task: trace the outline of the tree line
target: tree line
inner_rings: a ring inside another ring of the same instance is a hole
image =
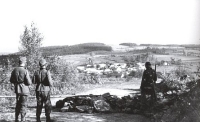
[[[59,56],[64,55],[77,54],[81,54],[88,53],[94,51],[112,51],[112,47],[110,46],[108,46],[102,43],[83,43],[85,44],[80,44],[69,46],[57,46],[47,47],[43,47],[40,49],[42,53],[42,55],[47,56],[51,56],[52,54],[57,55],[61,55]]]

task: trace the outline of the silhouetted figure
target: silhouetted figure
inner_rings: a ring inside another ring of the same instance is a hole
[[[15,86],[16,100],[15,117],[15,121],[18,122],[18,117],[20,113],[21,115],[21,121],[24,122],[25,122],[26,111],[27,107],[27,103],[28,95],[30,95],[29,87],[28,86],[32,84],[29,74],[28,70],[25,69],[24,66],[25,68],[26,58],[24,57],[20,57],[19,62],[19,67],[17,67],[12,71],[10,81]]]
[[[152,69],[151,64],[150,62],[146,62],[145,65],[146,69],[143,73],[142,80],[140,88],[141,89],[142,101],[145,102],[146,102],[146,97],[147,93],[149,95],[151,95],[151,102],[152,100],[154,104],[155,103],[157,99],[157,97],[155,91],[155,83],[157,80],[157,78],[156,71]]]
[[[37,105],[36,116],[37,122],[41,122],[40,117],[42,111],[43,105],[44,104],[45,104],[45,108],[46,122],[50,122],[50,115],[52,107],[50,99],[50,91],[52,86],[52,82],[51,75],[49,70],[46,70],[46,63],[47,63],[45,59],[41,59],[39,62],[40,70],[36,71],[34,74],[32,81],[35,85],[36,83],[36,91]]]

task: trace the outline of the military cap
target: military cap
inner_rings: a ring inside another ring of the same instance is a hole
[[[148,66],[152,64],[150,62],[146,62],[145,65],[146,66]]]
[[[26,63],[26,57],[19,57],[19,63]]]
[[[39,62],[39,65],[42,66],[43,66],[47,63],[45,59],[41,59]]]

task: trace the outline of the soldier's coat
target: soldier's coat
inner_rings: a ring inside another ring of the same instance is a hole
[[[19,114],[21,113],[21,119],[23,120],[25,117],[27,109],[27,103],[28,95],[30,95],[29,87],[28,86],[32,84],[29,74],[29,72],[22,66],[18,66],[20,67],[16,67],[12,72],[11,75],[10,82],[15,85],[16,100],[15,117],[16,122],[18,119]]]

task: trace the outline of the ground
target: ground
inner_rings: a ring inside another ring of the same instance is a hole
[[[123,122],[121,121],[128,122],[149,122],[148,118],[144,117],[145,116],[135,114],[115,113],[95,113],[91,114],[74,112],[60,112],[59,110],[53,109],[53,111],[51,115],[53,120],[56,122]],[[91,90],[90,90],[87,89],[82,92],[76,94],[78,95],[95,94],[103,94],[109,92],[111,94],[119,96],[119,97],[127,95],[133,95],[139,88],[141,79],[134,79],[134,80],[127,82],[114,82],[110,84],[95,85]],[[10,108],[13,109],[8,113],[0,113],[0,122],[10,122],[14,121],[14,107]],[[35,114],[36,108],[34,107],[29,107],[29,109],[27,115],[27,121],[34,122],[36,118]],[[60,99],[64,99],[62,98],[55,98],[57,99],[52,99],[53,105],[55,105],[55,102]],[[42,121],[45,121],[45,118],[44,109],[43,112],[41,116],[42,117]]]
[[[106,114],[96,113],[92,114],[69,112],[62,113],[60,112],[52,112],[52,114],[51,114],[53,122],[148,122],[150,121],[146,118],[140,115],[136,115],[120,113],[110,113]],[[2,122],[14,122],[14,113],[6,113],[8,118],[0,120]],[[36,122],[36,116],[33,114],[36,114],[32,112],[27,114],[27,122]],[[41,121],[44,122],[46,121],[45,116],[43,112],[41,116]]]

